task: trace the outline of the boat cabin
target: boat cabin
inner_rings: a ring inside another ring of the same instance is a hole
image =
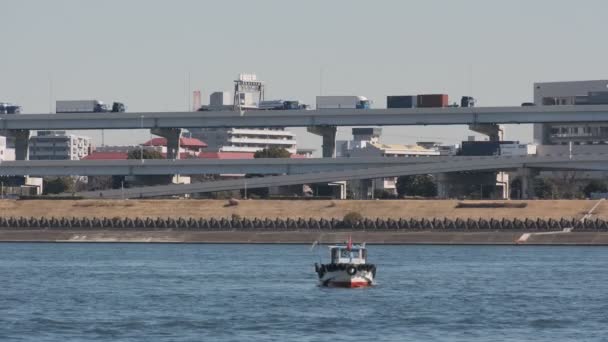
[[[365,245],[352,245],[352,248],[349,250],[347,245],[336,245],[332,246],[329,246],[331,259],[331,264],[366,264],[367,252]]]

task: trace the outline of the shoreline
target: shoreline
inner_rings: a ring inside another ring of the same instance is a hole
[[[138,243],[147,244],[154,243],[197,244],[310,244],[314,243],[327,244],[342,242],[351,236],[353,240],[364,242],[371,245],[496,245],[517,246],[521,245],[572,246],[608,246],[608,232],[571,232],[565,233],[561,231],[539,233],[530,231],[482,231],[460,232],[430,231],[404,232],[394,231],[284,231],[210,231],[202,232],[167,230],[133,230],[127,231],[105,230],[68,230],[55,229],[51,230],[0,230],[0,242],[11,243]],[[517,241],[525,234],[532,234],[524,241]]]
[[[359,213],[362,217],[372,219],[435,219],[477,219],[481,218],[490,219],[552,219],[569,218],[580,219],[593,209],[593,218],[608,219],[608,201],[582,200],[551,200],[509,201],[405,200],[242,200],[235,206],[228,206],[226,200],[173,199],[169,200],[6,200],[0,200],[0,215],[6,217],[11,216],[15,217],[78,218],[155,218],[226,218],[238,217],[251,219],[260,218],[300,219],[299,218],[311,219],[341,220],[347,214],[353,212]]]

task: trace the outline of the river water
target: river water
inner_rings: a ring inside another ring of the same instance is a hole
[[[312,265],[320,257],[327,259],[326,247],[311,252],[309,246],[297,245],[59,244],[6,244],[0,244],[0,341],[370,341],[605,341],[608,334],[608,248],[599,247],[469,246],[369,246],[370,261],[378,265],[377,286],[367,289],[327,289],[317,287]]]

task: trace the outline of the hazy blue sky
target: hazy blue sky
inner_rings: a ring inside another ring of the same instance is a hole
[[[608,78],[608,47],[603,41],[608,26],[605,16],[608,11],[608,2],[600,0],[574,1],[553,0],[369,1],[290,0],[174,1],[127,0],[81,1],[56,1],[0,0],[3,15],[0,24],[2,48],[0,68],[0,100],[21,103],[25,113],[49,112],[50,102],[59,99],[91,99],[124,101],[131,111],[186,110],[186,74],[190,74],[190,88],[202,90],[204,104],[213,90],[230,90],[232,80],[241,72],[254,72],[267,83],[267,98],[296,98],[312,104],[321,90],[320,73],[323,69],[322,91],[326,95],[357,94],[372,98],[375,107],[385,107],[385,95],[429,93],[448,93],[454,101],[465,95],[475,95],[480,106],[515,105],[532,100],[532,82]],[[411,143],[418,140],[441,139],[451,143],[463,140],[471,133],[464,127],[386,127],[384,142]],[[148,133],[106,132],[106,143],[136,143],[148,137]],[[507,138],[531,141],[531,128],[526,126],[508,126]],[[301,146],[319,148],[320,139],[296,128]],[[348,137],[348,129],[341,129],[341,138]],[[99,133],[90,133],[99,143]],[[53,86],[50,94],[49,79]]]

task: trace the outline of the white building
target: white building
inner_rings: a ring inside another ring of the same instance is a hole
[[[297,153],[297,143],[295,134],[282,128],[205,128],[203,129],[191,129],[192,136],[205,141],[208,146],[204,151],[213,152],[229,152],[252,153],[268,148],[275,147],[283,148],[293,154]],[[254,74],[241,74],[238,80],[235,80],[234,97],[228,92],[215,92],[210,95],[210,104],[201,110],[257,110],[260,102],[264,100],[264,83],[258,80]]]
[[[7,182],[2,181],[2,185],[0,190],[0,198],[15,197],[22,195],[38,195],[42,194],[43,184],[42,178],[23,176],[16,176],[12,177],[8,177]],[[0,163],[3,161],[11,161],[16,160],[14,144],[14,139],[12,142],[5,136],[0,136]]]
[[[193,132],[193,136],[197,136],[203,138],[207,145],[206,151],[215,152],[242,152],[253,153],[266,148],[275,147],[282,147],[294,155],[297,150],[297,143],[295,139],[295,134],[280,128],[230,128],[228,129],[202,129],[196,132]]]
[[[8,147],[7,138],[4,136],[0,136],[0,161],[4,161],[15,160],[15,149],[10,147]]]
[[[38,131],[37,135],[30,138],[29,145],[29,160],[79,160],[85,157],[91,153],[92,146],[90,137],[68,134],[64,131]]]
[[[534,104],[538,106],[567,105],[583,105],[608,104],[608,80],[595,80],[591,81],[580,81],[560,82],[534,83]],[[545,124],[534,124],[534,141],[539,144],[567,144],[571,141],[575,143],[590,144],[604,143],[608,142],[608,124],[604,123],[583,123],[561,124]]]

